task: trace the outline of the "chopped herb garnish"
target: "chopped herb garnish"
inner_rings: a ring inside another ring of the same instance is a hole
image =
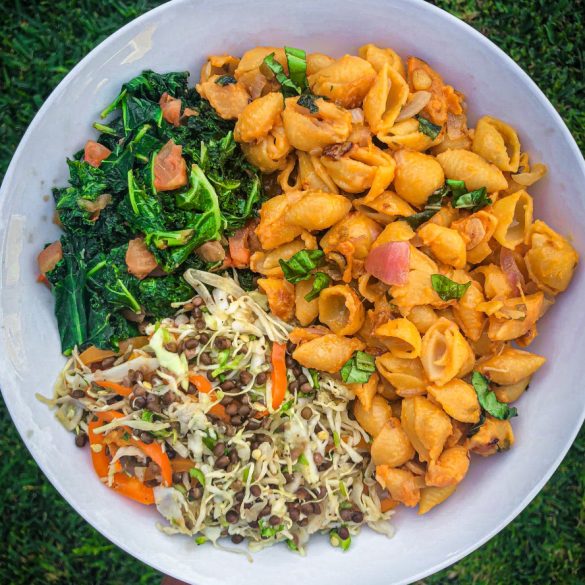
[[[458,198],[467,192],[466,186],[464,181],[458,180],[446,179],[446,185],[450,190],[454,198]]]
[[[299,464],[304,465],[308,465],[308,461],[304,453],[301,453],[297,460]]]
[[[221,76],[215,80],[215,83],[221,86],[224,86],[237,83],[237,81],[234,76],[228,75],[223,75]]]
[[[251,467],[249,466],[245,468],[242,475],[242,478],[245,483],[247,483],[251,472]]]
[[[507,404],[499,402],[494,392],[490,390],[489,382],[487,378],[475,370],[472,375],[472,384],[476,392],[480,404],[485,411],[493,417],[502,420],[506,420],[518,415],[516,407],[509,407]]]
[[[190,477],[197,479],[201,486],[204,486],[206,482],[205,477],[203,473],[200,469],[196,468],[191,468],[189,472]]]
[[[288,97],[301,94],[302,89],[292,81],[286,74],[282,66],[275,58],[275,53],[270,53],[263,61],[270,70],[274,74],[276,79],[281,86],[281,90],[284,96]]]
[[[281,405],[280,410],[282,413],[285,413],[291,409],[294,403],[294,399],[291,399],[284,403]]]
[[[195,538],[195,542],[197,545],[201,545],[207,542],[208,540],[208,538],[204,536],[200,536]]]
[[[340,437],[338,433],[334,431],[333,436],[334,445],[337,449],[340,445]]]
[[[319,97],[309,93],[305,93],[300,96],[297,102],[298,105],[308,109],[312,115],[319,112],[319,108],[315,101]]]
[[[331,281],[330,276],[322,272],[316,272],[314,276],[314,280],[312,285],[312,289],[304,297],[307,302],[311,301],[318,297],[321,291],[328,287]]]
[[[484,207],[492,204],[492,200],[487,195],[487,190],[485,186],[481,188],[470,192],[465,192],[459,195],[453,193],[452,204],[453,208],[459,208],[470,209],[475,212]]]
[[[374,357],[367,353],[360,351],[356,351],[354,355],[345,363],[341,370],[341,374],[342,380],[346,383],[366,383],[376,368],[375,367]]]
[[[301,250],[293,255],[288,261],[280,259],[279,262],[285,277],[288,281],[294,284],[311,277],[311,271],[321,264],[324,258],[324,252],[321,250]]]
[[[285,46],[284,49],[287,60],[290,80],[302,91],[308,88],[306,73],[307,67],[306,52],[301,49]]]
[[[486,416],[485,411],[482,410],[480,417],[477,423],[473,424],[469,429],[467,433],[467,437],[469,438],[475,435],[480,429],[480,428],[484,423],[486,419]]]
[[[298,547],[294,541],[295,540],[289,539],[288,540],[287,538],[286,543],[288,547],[291,551],[298,552]]]
[[[213,449],[217,443],[217,439],[214,438],[208,435],[203,437],[202,436],[202,441],[207,448],[212,451],[213,451]]]
[[[265,538],[270,538],[274,536],[279,532],[280,532],[284,529],[284,525],[272,526],[262,517],[259,521],[260,533],[261,537],[267,539]]]
[[[471,281],[463,284],[460,284],[443,275],[437,274],[433,274],[431,277],[431,283],[433,288],[443,301],[458,300],[463,296],[471,284]]]
[[[448,186],[444,185],[430,196],[423,211],[419,212],[407,217],[403,217],[402,220],[406,222],[412,229],[416,229],[429,220],[441,209],[444,200],[450,193]]]
[[[422,133],[434,140],[440,133],[443,127],[434,124],[429,120],[420,115],[416,116],[419,125],[418,130]]]

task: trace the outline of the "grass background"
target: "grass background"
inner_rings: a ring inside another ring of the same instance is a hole
[[[58,584],[123,585],[160,583],[161,575],[119,550],[78,517],[42,475],[18,436],[0,398],[0,584]],[[6,1],[0,26],[0,122],[0,179],[4,174],[12,154],[32,117],[63,76],[92,48],[125,23],[161,3],[155,0],[76,0]],[[430,585],[449,583],[465,585],[550,584],[575,585],[585,583],[585,433],[583,429],[571,450],[543,491],[513,523],[479,550],[453,566],[421,582]],[[583,150],[585,143],[584,0],[442,0],[434,3],[458,16],[490,38],[513,57],[541,87],[564,118]]]

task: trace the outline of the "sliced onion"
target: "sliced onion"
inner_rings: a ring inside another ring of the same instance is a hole
[[[429,102],[432,96],[431,92],[423,91],[418,91],[413,94],[411,101],[404,106],[395,121],[398,122],[411,118],[420,112]]]
[[[352,122],[355,124],[362,124],[364,121],[364,113],[362,109],[360,108],[356,108],[349,110],[349,111],[352,117]]]
[[[388,242],[372,249],[367,258],[365,264],[366,271],[388,285],[402,285],[407,282],[410,262],[410,246],[408,242]]]
[[[525,279],[517,265],[512,251],[507,248],[502,247],[500,253],[500,266],[505,275],[507,280],[515,293],[522,289],[525,285]]]
[[[111,194],[101,194],[97,199],[93,200],[84,199],[80,199],[78,203],[82,208],[91,213],[103,210],[112,200]]]

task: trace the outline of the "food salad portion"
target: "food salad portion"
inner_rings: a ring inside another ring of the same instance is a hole
[[[193,536],[197,544],[247,541],[251,551],[282,541],[302,554],[312,533],[328,532],[331,544],[345,551],[363,524],[390,537],[390,517],[400,504],[424,514],[451,496],[467,474],[472,454],[487,456],[509,449],[515,442],[511,419],[519,414],[514,406],[546,359],[526,349],[538,334],[537,323],[571,281],[579,256],[567,239],[534,216],[530,187],[547,174],[543,163],[531,164],[514,127],[488,115],[469,128],[465,98],[424,61],[370,44],[341,59],[293,48],[255,47],[239,57],[209,56],[195,88],[189,88],[187,74],[146,72],[128,82],[94,127],[101,133],[70,160],[70,187],[53,191],[63,236],[39,254],[40,277],[53,293],[63,353],[69,358],[49,402],[80,448],[88,445],[95,472],[105,487],[160,511],[162,531]]]

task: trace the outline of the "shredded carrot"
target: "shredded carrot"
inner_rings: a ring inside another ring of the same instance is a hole
[[[177,456],[171,461],[171,467],[173,472],[183,472],[188,471],[196,465],[191,460]]]
[[[271,358],[272,366],[272,372],[271,376],[272,384],[272,408],[277,409],[283,401],[287,390],[287,380],[285,356],[286,348],[286,344],[277,343],[273,343]]]
[[[46,285],[46,286],[50,288],[50,283],[47,278],[46,275],[42,274],[39,274],[36,280],[37,280],[38,283],[42,283]]]
[[[207,378],[201,375],[190,373],[189,376],[189,381],[196,386],[197,390],[202,393],[209,394],[212,399],[217,399],[211,383]],[[223,405],[218,403],[213,406],[208,412],[225,422],[230,423],[230,416],[227,414]]]
[[[97,475],[102,479],[108,476],[110,461],[105,449],[107,445],[112,455],[117,449],[116,443],[110,441],[106,442],[106,438],[101,434],[95,434],[95,429],[117,418],[122,418],[124,415],[116,411],[107,411],[96,414],[98,420],[92,420],[88,425],[88,435],[91,447],[92,462]],[[116,466],[116,470],[111,488],[127,497],[146,505],[154,504],[154,493],[152,488],[146,486],[135,477],[130,477],[121,472],[121,466]],[[123,441],[124,444],[132,444],[139,448],[154,462],[159,465],[164,484],[169,487],[172,483],[172,471],[171,462],[159,443],[147,444],[131,435],[131,430],[126,427],[120,427],[130,434],[128,441]]]
[[[129,396],[132,392],[132,388],[113,382],[105,380],[94,380],[94,383],[99,386],[106,389],[112,390],[119,395],[124,396]]]

